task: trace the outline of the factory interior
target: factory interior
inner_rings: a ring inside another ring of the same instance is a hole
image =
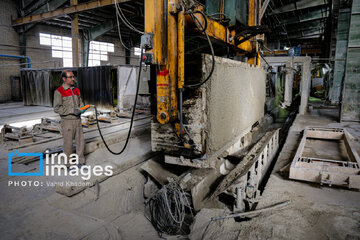
[[[84,239],[88,240],[133,239],[360,239],[360,0],[0,0],[0,160],[0,239]]]

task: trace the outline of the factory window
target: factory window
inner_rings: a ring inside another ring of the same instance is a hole
[[[108,52],[114,52],[114,44],[110,43],[94,41],[92,41],[90,42],[89,51],[89,59],[88,66],[99,66],[101,65],[101,61],[108,61]]]
[[[40,40],[40,44],[43,45],[51,46],[52,53],[52,57],[57,58],[62,58],[63,60],[63,67],[72,67],[72,39],[69,37],[54,35],[42,33],[40,33],[39,36]]]

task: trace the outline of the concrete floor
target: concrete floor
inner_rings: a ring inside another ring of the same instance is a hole
[[[197,228],[192,234],[192,239],[200,239],[203,235],[207,239],[318,239],[360,239],[360,192],[356,190],[349,190],[344,188],[323,186],[319,184],[291,180],[286,176],[280,175],[279,170],[291,162],[299,145],[302,136],[301,131],[307,126],[346,127],[353,136],[360,140],[360,123],[336,123],[337,109],[316,109],[305,115],[298,115],[289,131],[286,141],[281,151],[274,168],[256,209],[264,208],[290,199],[290,204],[285,208],[261,214],[247,221],[237,222],[231,219],[215,222],[205,231],[211,217],[220,216],[225,212],[221,209],[209,211],[205,210],[197,215],[198,220],[196,224]],[[329,146],[325,146],[322,150],[323,154],[329,152]],[[360,153],[360,146],[356,150]]]
[[[159,239],[158,235],[145,215],[143,188],[146,179],[139,169],[139,164],[102,182],[99,189],[99,197],[97,197],[97,187],[88,188],[73,197],[69,197],[56,193],[53,186],[46,186],[49,182],[64,181],[64,178],[42,177],[8,177],[7,172],[7,153],[2,149],[0,156],[0,225],[1,239]],[[292,200],[286,208],[259,215],[248,221],[236,222],[232,219],[216,222],[203,234],[211,216],[220,216],[225,210],[212,210],[208,212],[204,208],[196,217],[202,221],[196,221],[196,226],[188,237],[192,239],[201,239],[203,235],[208,239],[360,239],[360,192],[336,187],[321,186],[317,184],[290,180],[285,176],[279,175],[279,169],[291,162],[300,141],[302,129],[306,126],[317,126],[346,127],[356,137],[360,140],[360,124],[348,123],[341,124],[336,122],[336,109],[315,109],[308,115],[298,115],[293,124],[259,203],[258,208],[266,207],[285,200]],[[122,157],[113,156],[104,149],[100,148],[86,157],[89,165],[113,164],[118,165],[133,161],[137,161],[151,151],[150,142],[150,134],[146,131],[131,140],[129,148]],[[30,181],[39,180],[45,184],[41,187],[18,187],[8,186],[10,181]],[[23,165],[23,171],[37,171],[38,163]],[[114,149],[120,149],[123,142],[110,146]],[[17,120],[17,115],[12,117]]]
[[[57,117],[58,115],[53,110],[53,108],[41,106],[24,106],[22,102],[12,102],[10,103],[0,104],[0,130],[4,124],[9,124],[13,126],[19,127],[26,126],[30,126],[34,124],[39,123],[41,118],[50,117]]]
[[[151,238],[157,237],[157,233],[144,215],[143,188],[146,178],[139,172],[139,164],[99,184],[99,197],[97,198],[97,187],[91,187],[74,196],[69,197],[56,193],[53,186],[47,185],[56,182],[79,181],[79,178],[61,176],[57,177],[45,176],[37,177],[29,176],[25,177],[21,176],[7,177],[7,171],[1,171],[0,180],[0,225],[1,239],[140,239],[147,235]],[[91,166],[98,165],[113,164],[117,165],[128,164],[134,161],[142,162],[150,157],[148,155],[151,151],[149,131],[148,133],[132,139],[124,155],[120,157],[111,155],[106,149],[100,149],[86,156],[87,164]],[[9,181],[38,181],[44,184],[38,187],[32,186],[9,186]],[[24,171],[38,171],[38,161],[28,165],[24,165]],[[120,149],[125,142],[111,145],[112,149]],[[2,170],[7,163],[7,159],[1,158],[0,162]],[[134,228],[139,222],[142,228]]]
[[[256,218],[251,221],[246,223],[247,227],[240,235],[255,238],[259,235],[261,239],[265,238],[292,239],[360,239],[360,192],[357,190],[350,190],[338,187],[321,186],[315,183],[304,182],[289,180],[286,175],[284,176],[279,175],[279,169],[291,162],[294,156],[301,138],[301,132],[305,126],[346,127],[355,138],[360,139],[360,123],[337,123],[337,109],[316,109],[305,115],[298,115],[290,130],[285,144],[283,147],[259,204],[258,208],[262,208],[286,200],[291,200],[290,204],[287,208]],[[332,150],[329,145],[317,150],[325,154]],[[250,224],[252,229],[258,225],[259,229],[257,233],[249,230]],[[359,143],[356,149],[360,152]]]
[[[158,235],[144,215],[143,188],[146,178],[139,172],[139,165],[144,161],[154,156],[151,150],[149,128],[150,124],[149,118],[142,118],[134,123],[134,133],[125,152],[120,156],[111,155],[105,148],[99,148],[86,156],[87,166],[101,165],[100,166],[110,165],[114,166],[114,175],[105,181],[99,179],[93,176],[87,181],[83,181],[80,177],[60,176],[8,176],[8,148],[15,146],[11,144],[2,144],[0,156],[0,239],[126,239],[157,238]],[[0,104],[0,120],[4,123],[14,123],[26,120],[36,121],[42,117],[56,117],[52,108],[40,107],[25,107],[18,103]],[[57,193],[53,185],[70,181],[76,182],[92,182],[100,180],[99,189],[95,186],[87,188],[78,194],[70,197]],[[115,152],[122,148],[127,132],[128,124],[119,125],[102,129],[106,140],[114,135],[123,140],[110,146]],[[60,140],[55,136],[54,140],[22,148],[18,152],[41,152],[48,147],[57,145]],[[18,172],[39,172],[39,160],[26,165],[17,163],[13,167]],[[97,131],[85,131],[85,139],[96,143],[99,137]],[[10,184],[17,181],[21,183],[25,182],[27,186],[14,186]],[[41,186],[32,186],[36,181],[40,181]],[[141,228],[133,229],[140,224]],[[122,121],[129,122],[128,118]]]

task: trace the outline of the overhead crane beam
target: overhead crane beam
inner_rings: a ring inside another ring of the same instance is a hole
[[[86,11],[92,10],[103,7],[113,5],[115,4],[115,0],[96,0],[94,1],[88,2],[63,8],[58,9],[51,11],[45,12],[38,14],[21,18],[16,19],[12,21],[12,26],[20,26],[25,24],[34,23],[50,19],[57,18],[64,16],[64,15],[73,14]],[[131,1],[132,0],[117,0],[119,3]]]

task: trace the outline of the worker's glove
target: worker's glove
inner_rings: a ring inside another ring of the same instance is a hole
[[[75,108],[74,111],[74,115],[78,116],[85,112],[87,109],[82,110],[78,109],[83,107],[78,107],[80,108]]]

